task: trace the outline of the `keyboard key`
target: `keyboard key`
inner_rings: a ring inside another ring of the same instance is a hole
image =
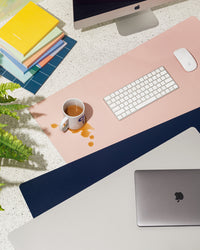
[[[174,85],[172,81],[167,84],[166,85],[167,88],[169,88],[169,87]]]
[[[149,99],[139,104],[134,108],[139,109],[140,109],[145,106],[151,103],[156,100],[156,97],[154,96]]]
[[[135,108],[131,108],[130,110],[132,113],[136,111],[136,109]]]
[[[112,98],[109,96],[107,96],[103,99],[106,101],[107,101]]]
[[[117,106],[111,110],[114,112],[115,112],[119,110],[120,108],[121,107]]]
[[[121,109],[116,112],[115,113],[117,116],[123,113],[124,113],[124,109]]]
[[[112,103],[110,106],[110,108],[114,108],[116,105],[116,103]]]
[[[124,108],[126,111],[130,109],[128,108],[130,107],[126,106]]]

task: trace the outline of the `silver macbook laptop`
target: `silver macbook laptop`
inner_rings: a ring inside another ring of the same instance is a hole
[[[187,250],[192,248],[192,250],[199,250],[200,240],[200,227],[138,227],[136,217],[135,189],[134,176],[135,170],[141,170],[182,169],[198,169],[200,166],[200,134],[196,129],[190,128],[156,148],[103,179],[67,200],[32,220],[23,226],[10,233],[9,238],[16,250],[64,250],[68,249],[73,250],[120,250],[124,249],[129,250],[170,250]],[[169,192],[170,188],[170,183],[166,189],[166,193],[173,197],[173,200],[179,207],[179,213],[187,200],[193,198],[187,195],[186,190],[179,186]],[[179,203],[174,198],[174,192],[181,192],[184,197],[178,195]],[[159,204],[166,202],[162,196],[158,200]],[[195,207],[191,206],[189,215],[192,211],[196,214]],[[186,224],[195,224],[187,214],[187,218],[191,221]],[[148,189],[148,194],[144,198],[148,200],[151,195]],[[163,181],[159,184],[162,188]],[[187,187],[187,179],[184,188]],[[184,217],[184,225],[187,221]],[[187,204],[194,204],[192,201]],[[195,198],[199,200],[200,196]]]
[[[200,170],[194,169],[190,170],[139,170],[135,171],[135,189],[136,197],[137,219],[138,226],[193,226],[200,225]],[[189,167],[193,166],[193,164],[200,167],[200,162],[193,162]]]

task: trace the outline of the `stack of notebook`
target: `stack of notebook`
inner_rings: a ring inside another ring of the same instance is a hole
[[[39,72],[41,68],[45,66],[52,58],[64,48],[67,44],[64,38],[64,33],[57,26],[59,22],[56,18],[34,3],[30,2],[22,9],[0,29],[0,64],[5,70],[11,74],[22,83],[26,83],[31,77]]]

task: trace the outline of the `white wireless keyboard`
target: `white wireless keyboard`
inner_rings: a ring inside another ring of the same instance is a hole
[[[178,86],[163,66],[162,66],[136,80],[117,90],[104,98],[104,100],[116,117],[120,120],[139,110],[149,104],[164,96],[177,89]]]

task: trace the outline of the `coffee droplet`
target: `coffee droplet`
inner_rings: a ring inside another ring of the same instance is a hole
[[[94,144],[91,140],[88,144],[91,148]]]
[[[92,135],[91,134],[90,139],[94,139],[94,135]]]
[[[54,123],[52,124],[51,125],[52,128],[57,128],[58,126],[59,125]]]

